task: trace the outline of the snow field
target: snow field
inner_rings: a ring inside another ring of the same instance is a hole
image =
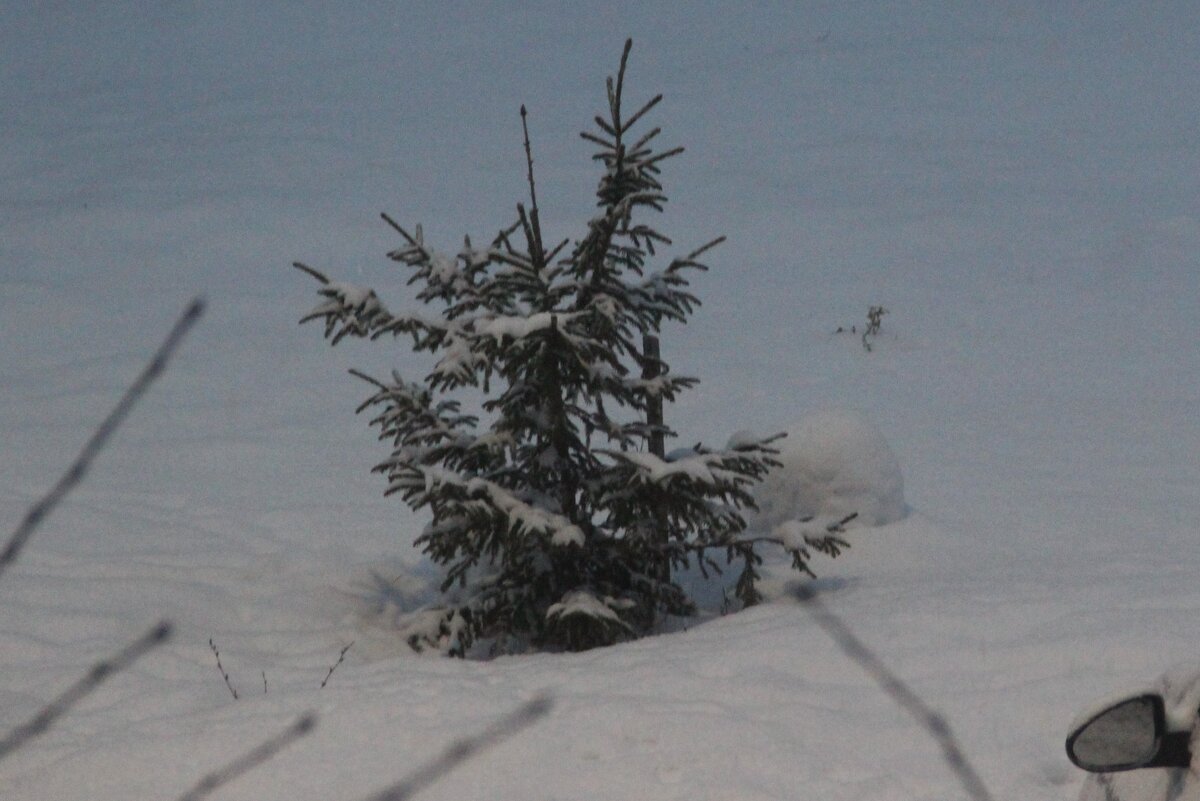
[[[213,798],[253,801],[362,798],[544,690],[557,700],[550,716],[431,787],[421,798],[942,800],[962,797],[932,742],[789,600],[786,564],[771,565],[771,604],[723,617],[718,584],[705,601],[708,617],[666,635],[596,652],[463,662],[416,657],[398,640],[384,586],[415,565],[409,543],[421,527],[367,470],[387,453],[353,411],[364,391],[344,370],[423,372],[401,347],[345,342],[332,352],[295,321],[315,302],[310,281],[287,265],[297,258],[378,290],[392,309],[410,309],[402,278],[382,258],[397,242],[376,215],[384,209],[447,249],[496,231],[523,187],[516,106],[530,104],[544,227],[566,235],[587,218],[594,175],[574,134],[591,118],[626,32],[636,37],[630,80],[640,93],[665,92],[663,133],[689,150],[664,176],[673,201],[666,227],[683,248],[729,233],[696,287],[705,305],[689,326],[664,333],[664,356],[703,384],[669,412],[683,444],[720,441],[740,426],[774,432],[818,409],[856,409],[861,421],[827,442],[847,475],[893,476],[865,427],[881,433],[903,474],[904,517],[851,531],[846,555],[813,563],[823,601],[949,721],[998,799],[1074,800],[1084,779],[1061,750],[1067,726],[1081,708],[1195,655],[1200,628],[1196,533],[1200,526],[1200,351],[1192,336],[1199,293],[1196,16],[1190,9],[1104,4],[1091,8],[810,5],[733,14],[726,8],[605,7],[586,17],[546,7],[522,20],[463,10],[373,6],[350,15],[301,2],[286,9],[181,5],[140,13],[11,5],[0,11],[0,229],[0,518],[12,524],[52,484],[192,294],[208,295],[210,313],[72,498],[50,519],[0,585],[0,731],[7,731],[162,616],[177,622],[176,639],[105,685],[35,743],[0,763],[0,798],[22,801],[176,798],[205,774],[314,708],[321,720],[312,735]],[[856,337],[832,334],[882,302],[890,311],[869,355]],[[243,699],[231,699],[207,645],[212,637]],[[428,593],[429,570],[417,563],[405,600]],[[348,642],[355,643],[323,691],[318,684]]]

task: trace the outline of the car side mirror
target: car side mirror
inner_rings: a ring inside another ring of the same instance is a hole
[[[1087,719],[1070,733],[1066,743],[1067,755],[1076,766],[1091,772],[1112,772],[1153,767],[1189,767],[1191,760],[1189,742],[1191,732],[1168,732],[1166,728],[1163,698],[1157,694],[1143,694],[1119,701]]]

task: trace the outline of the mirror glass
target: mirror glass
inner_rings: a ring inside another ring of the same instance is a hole
[[[1080,766],[1090,770],[1110,770],[1137,766],[1152,760],[1158,748],[1159,734],[1156,728],[1155,702],[1153,696],[1143,696],[1120,703],[1106,710],[1086,724],[1074,737],[1072,747],[1073,755]]]

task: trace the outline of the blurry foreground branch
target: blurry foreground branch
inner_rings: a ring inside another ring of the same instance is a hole
[[[310,712],[303,715],[284,731],[256,747],[224,767],[205,776],[196,786],[180,797],[179,801],[199,801],[227,783],[271,759],[282,750],[314,729],[317,719],[315,713]]]
[[[179,344],[204,311],[204,302],[198,298],[191,301],[149,362],[87,442],[72,464],[51,490],[31,507],[0,553],[0,574],[17,559],[26,543],[46,517],[85,476],[94,459],[148,388],[162,373]],[[47,731],[54,722],[111,676],[126,669],[149,651],[165,643],[172,634],[171,623],[163,620],[140,638],[109,659],[94,664],[85,676],[38,712],[31,720],[13,730],[0,741],[0,760],[32,739]]]
[[[204,301],[196,297],[187,307],[147,365],[86,443],[74,462],[49,492],[30,508],[0,554],[0,576],[14,562],[40,523],[85,476],[93,460],[151,384],[160,376],[181,341],[204,311]]]
[[[414,771],[397,783],[368,797],[365,801],[407,801],[484,750],[510,738],[548,714],[552,706],[552,700],[549,696],[541,695],[527,702],[482,731],[477,735],[452,742],[441,755]]]
[[[0,760],[30,740],[45,732],[59,718],[111,676],[124,670],[149,651],[163,644],[170,638],[172,631],[170,624],[163,620],[143,636],[110,659],[94,664],[85,676],[46,706],[29,721],[13,730],[0,741]]]
[[[973,801],[994,801],[992,797],[955,738],[946,719],[932,709],[881,661],[850,629],[844,622],[822,604],[812,589],[806,586],[796,590],[796,596],[808,609],[816,621],[830,636],[843,652],[867,672],[888,696],[919,722],[941,747],[944,759]]]

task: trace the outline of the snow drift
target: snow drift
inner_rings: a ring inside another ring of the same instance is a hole
[[[772,471],[755,492],[759,512],[751,518],[751,527],[762,530],[771,530],[790,521],[814,517],[841,518],[856,512],[860,523],[869,526],[880,526],[903,519],[907,510],[903,492],[903,480],[899,463],[881,432],[861,414],[852,411],[832,410],[811,414],[786,431],[788,436],[779,443],[781,467]]]

